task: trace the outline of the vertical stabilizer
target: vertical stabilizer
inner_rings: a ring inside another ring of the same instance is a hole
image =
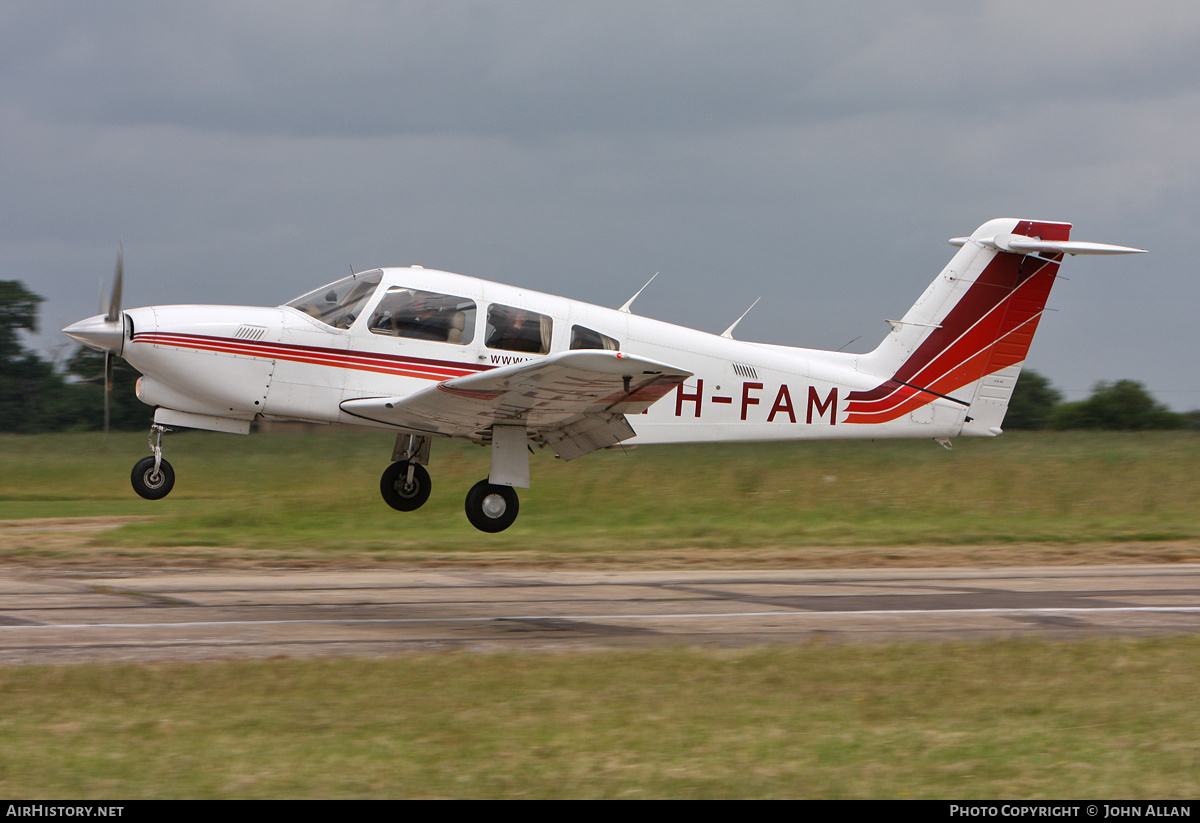
[[[860,361],[860,370],[881,376],[882,382],[876,388],[849,394],[846,423],[882,423],[901,419],[941,397],[966,409],[962,435],[997,435],[1064,254],[1105,254],[1139,252],[1131,248],[1069,241],[1071,224],[998,218],[983,225],[970,237],[950,241],[962,248],[901,320],[889,322],[893,329],[879,346]]]

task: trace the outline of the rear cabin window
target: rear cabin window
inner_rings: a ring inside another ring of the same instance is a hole
[[[392,287],[387,292],[374,311],[368,328],[375,334],[458,344],[469,344],[473,338],[477,305],[471,299],[414,289]]]
[[[488,348],[512,351],[546,354],[549,350],[552,330],[552,320],[549,316],[519,308],[492,303],[488,310],[488,318],[485,341]]]
[[[588,328],[576,325],[572,329],[570,344],[570,349],[590,349],[619,350],[620,346],[619,342],[615,339]]]

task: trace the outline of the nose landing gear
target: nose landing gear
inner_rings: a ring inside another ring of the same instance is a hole
[[[394,509],[400,511],[413,511],[419,508],[428,500],[431,490],[431,478],[424,466],[428,464],[431,444],[431,437],[416,434],[402,433],[397,436],[392,457],[393,463],[384,471],[380,481],[380,491],[385,502]]]
[[[381,494],[386,504],[399,511],[412,511],[422,506],[427,500],[431,491],[431,479],[426,469],[421,465],[405,461],[397,461],[387,468],[382,475],[380,483]]]
[[[142,459],[135,464],[131,474],[131,484],[138,495],[149,500],[157,500],[166,497],[173,488],[175,478],[173,468],[162,456],[161,440],[164,433],[170,429],[158,424],[153,424],[148,438],[153,455]]]

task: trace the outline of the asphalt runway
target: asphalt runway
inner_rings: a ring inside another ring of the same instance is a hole
[[[375,656],[438,650],[557,650],[673,644],[724,646],[812,641],[955,640],[1020,636],[1075,638],[1102,635],[1146,636],[1200,632],[1200,564],[986,569],[560,571],[478,569],[315,571],[183,571],[107,574],[96,571],[0,570],[0,663],[240,659],[279,656]]]

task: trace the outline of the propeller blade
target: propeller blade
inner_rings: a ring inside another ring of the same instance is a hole
[[[125,325],[124,316],[121,310],[123,283],[123,243],[119,248],[112,291],[105,306],[101,289],[101,315],[81,321],[62,329],[65,334],[78,342],[97,350],[120,354],[123,348]]]
[[[104,429],[105,445],[107,446],[109,427],[110,429],[110,413],[114,363],[113,354],[109,351],[105,351],[104,374]]]
[[[105,319],[110,322],[116,321],[120,316],[120,309],[122,293],[123,279],[123,242],[119,247],[119,252],[114,277],[114,282],[112,291],[106,313]]]

